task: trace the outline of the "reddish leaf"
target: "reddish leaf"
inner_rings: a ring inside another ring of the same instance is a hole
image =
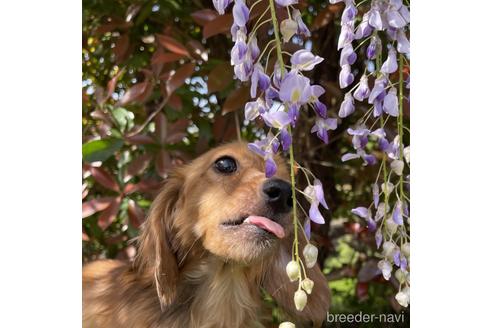
[[[169,79],[166,84],[166,89],[167,95],[170,95],[184,83],[186,79],[192,75],[194,71],[195,65],[194,63],[189,63],[182,66],[177,70],[175,72]]]
[[[99,215],[98,222],[99,227],[103,230],[105,230],[115,219],[118,213],[121,201],[121,197],[118,197],[113,199],[108,207]]]
[[[166,139],[167,135],[167,120],[165,116],[161,111],[159,114],[157,114],[154,120],[156,126],[155,131],[155,135],[158,143],[161,144],[165,144]]]
[[[174,109],[178,111],[181,111],[183,106],[183,104],[180,96],[176,95],[177,94],[172,94],[169,99],[168,101],[168,105]]]
[[[174,143],[180,142],[186,135],[186,131],[190,123],[190,121],[186,119],[180,119],[173,123],[168,127],[168,136],[167,134],[166,142],[171,144]]]
[[[105,209],[109,206],[114,197],[100,197],[102,198],[98,198],[87,201],[82,203],[82,218],[85,218]]]
[[[102,168],[98,167],[92,167],[91,166],[90,171],[93,177],[96,181],[97,182],[106,188],[114,191],[119,193],[120,191],[118,184],[111,174],[110,174]]]
[[[126,59],[127,56],[129,52],[129,48],[130,42],[128,34],[127,35],[126,33],[121,35],[115,43],[115,46],[113,50],[115,55],[116,62],[119,63]]]
[[[145,218],[145,214],[141,207],[133,200],[129,200],[128,205],[128,214],[130,222],[134,227],[138,228],[144,222]]]
[[[225,15],[220,15],[211,21],[206,24],[203,29],[203,37],[207,39],[208,38],[215,35],[223,33],[229,33],[231,25],[232,25],[233,21],[233,16],[230,14],[223,14]]]
[[[127,194],[138,191],[141,192],[152,193],[158,191],[159,191],[162,186],[162,184],[160,181],[151,179],[142,179],[141,181],[134,185],[132,189],[128,190]]]
[[[216,116],[214,120],[213,129],[213,133],[214,137],[217,142],[223,142],[233,140],[236,136],[235,121],[233,117],[234,114],[227,114],[224,116]]]
[[[188,51],[185,46],[175,39],[169,36],[165,35],[157,35],[157,39],[160,44],[167,49],[172,52],[186,56],[190,56],[189,52]]]
[[[207,51],[199,41],[193,40],[191,40],[187,42],[187,47],[191,50],[191,54],[195,59],[207,61],[208,59],[208,55]]]
[[[148,87],[149,83],[148,81],[143,81],[145,82],[138,83],[129,88],[125,93],[120,101],[120,105],[125,105],[129,103],[134,102],[140,97],[145,94],[146,91]]]
[[[202,26],[214,19],[218,16],[218,14],[215,10],[207,9],[202,9],[204,10],[199,10],[192,13],[191,16],[192,18],[197,24]]]
[[[89,189],[87,188],[87,184],[85,183],[83,183],[82,188],[82,200],[85,199],[85,198],[88,194],[89,193]]]
[[[139,134],[136,135],[128,137],[125,137],[125,141],[131,144],[138,145],[140,145],[153,144],[154,142],[153,138],[147,135]]]
[[[149,154],[145,153],[145,154],[139,156],[132,160],[129,164],[126,171],[126,177],[124,178],[129,178],[140,174],[147,168],[153,155]]]
[[[180,59],[185,58],[185,56],[181,54],[171,53],[157,52],[153,55],[151,60],[152,64],[163,64],[176,61]]]
[[[366,283],[358,282],[356,286],[356,293],[357,297],[359,300],[363,300],[367,298],[368,296],[368,284]]]
[[[222,111],[222,115],[224,115],[230,112],[232,112],[243,108],[245,104],[249,99],[250,95],[249,94],[249,87],[244,86],[240,88],[233,91],[226,99],[223,106]]]
[[[229,62],[221,62],[212,69],[208,76],[208,80],[207,84],[209,93],[213,93],[224,89],[230,84],[233,79],[233,71],[232,67]]]
[[[156,160],[155,164],[157,173],[163,178],[167,178],[167,173],[171,166],[171,159],[167,151],[163,149],[160,149],[157,154],[156,156]]]
[[[108,115],[101,110],[100,109],[96,109],[90,113],[90,115],[92,118],[101,120],[105,122],[106,124],[111,125],[112,125],[112,121]]]
[[[118,80],[121,76],[124,71],[122,68],[121,70],[119,70],[117,74],[109,81],[107,85],[106,100],[109,99],[115,90],[116,84]]]

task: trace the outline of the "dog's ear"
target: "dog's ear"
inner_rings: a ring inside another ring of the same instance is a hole
[[[306,268],[307,277],[314,281],[314,287],[311,294],[309,295],[307,304],[303,311],[297,311],[293,300],[294,294],[298,288],[298,281],[291,282],[286,273],[286,266],[292,258],[291,253],[293,238],[285,238],[282,242],[279,252],[275,257],[274,262],[265,273],[263,286],[289,316],[298,320],[297,324],[301,325],[312,321],[315,327],[320,326],[326,318],[330,302],[330,293],[327,281],[317,264],[312,268]],[[305,239],[300,237],[299,251],[302,259],[302,251],[306,243]]]
[[[162,308],[172,303],[176,295],[176,291],[179,273],[176,256],[172,246],[171,233],[183,182],[183,178],[178,174],[174,174],[167,179],[162,190],[152,203],[146,222],[144,223],[141,235],[138,241],[138,251],[136,259],[136,267],[144,274],[153,275],[158,295]]]

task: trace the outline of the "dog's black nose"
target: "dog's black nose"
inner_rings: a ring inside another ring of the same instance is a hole
[[[275,212],[286,212],[290,211],[293,205],[291,185],[285,181],[280,179],[268,179],[263,185],[263,192],[266,202],[272,207]]]

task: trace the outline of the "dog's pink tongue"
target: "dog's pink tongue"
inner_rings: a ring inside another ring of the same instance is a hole
[[[244,222],[252,224],[257,226],[274,234],[279,238],[284,238],[285,234],[283,227],[277,223],[265,217],[259,216],[249,216]]]

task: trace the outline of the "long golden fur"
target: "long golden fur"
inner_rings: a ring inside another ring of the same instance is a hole
[[[111,260],[93,262],[85,266],[83,272],[83,324],[85,328],[114,327],[163,327],[170,328],[194,327],[207,328],[263,327],[261,322],[272,314],[263,312],[261,289],[267,290],[288,316],[299,326],[319,325],[325,318],[329,303],[329,292],[326,281],[318,266],[308,270],[308,275],[314,282],[315,286],[305,309],[301,313],[294,308],[293,296],[298,287],[297,282],[290,282],[285,272],[285,266],[291,258],[292,236],[291,212],[278,213],[266,203],[263,188],[265,181],[263,160],[248,150],[246,144],[237,142],[218,147],[204,154],[189,164],[179,168],[168,178],[162,191],[154,201],[138,242],[137,256],[133,263]],[[250,215],[265,215],[279,224],[285,229],[285,237],[281,239],[252,224],[226,227],[225,223]],[[215,161],[223,156],[230,156],[237,161],[237,172],[222,175],[214,166]],[[289,182],[287,167],[281,158],[276,158],[279,165],[275,178]]]

